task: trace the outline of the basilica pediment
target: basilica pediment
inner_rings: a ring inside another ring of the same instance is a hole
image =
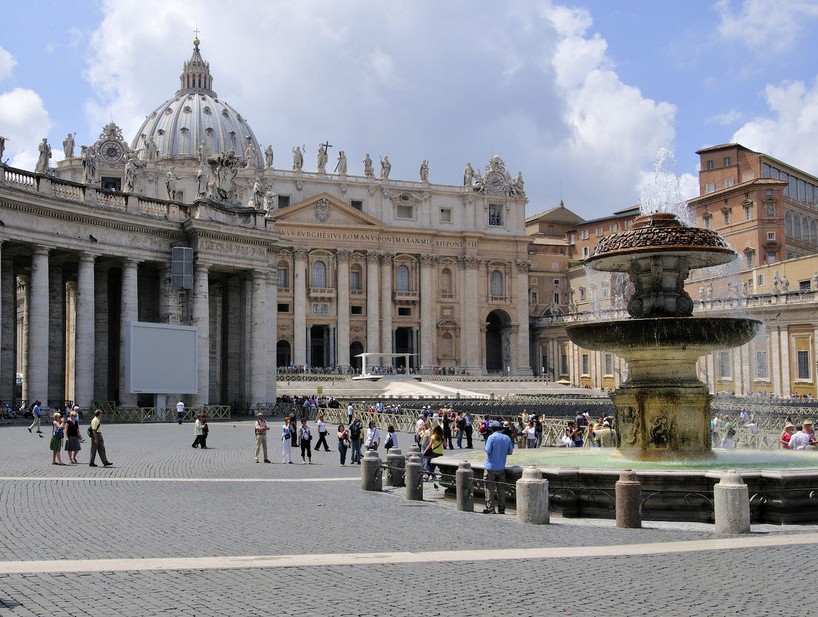
[[[313,225],[382,227],[382,222],[375,218],[326,193],[322,193],[308,199],[277,210],[274,214],[277,225],[299,224]]]

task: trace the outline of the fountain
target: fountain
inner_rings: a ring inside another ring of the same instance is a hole
[[[620,442],[619,452],[626,457],[641,460],[674,460],[712,457],[710,430],[710,393],[696,375],[696,360],[712,350],[737,347],[751,341],[761,324],[758,320],[733,317],[693,317],[693,301],[683,287],[690,270],[728,263],[738,256],[714,231],[685,226],[671,213],[659,212],[637,216],[630,229],[603,238],[586,262],[586,267],[597,271],[628,273],[635,291],[626,304],[631,319],[590,322],[568,326],[567,335],[576,344],[586,349],[614,352],[628,362],[629,377],[612,396]]]

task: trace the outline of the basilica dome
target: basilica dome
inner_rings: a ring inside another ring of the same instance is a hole
[[[199,50],[199,39],[195,38],[192,57],[184,65],[180,80],[180,88],[172,98],[164,102],[149,115],[138,131],[131,145],[132,149],[139,151],[143,160],[193,157],[202,158],[200,147],[204,142],[205,157],[232,150],[239,159],[247,163],[246,158],[249,152],[252,158],[249,166],[258,167],[264,165],[260,147],[247,121],[228,104],[220,100],[212,88],[212,78],[208,63],[203,60]]]

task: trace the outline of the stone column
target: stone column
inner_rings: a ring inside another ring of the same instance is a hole
[[[437,315],[433,312],[435,299],[433,296],[435,289],[432,284],[432,269],[436,261],[436,257],[428,255],[420,255],[420,346],[418,359],[420,367],[428,369],[435,365],[436,352],[435,347],[436,337],[435,324]]]
[[[192,404],[195,408],[209,403],[210,353],[210,317],[209,294],[209,264],[196,263],[194,267],[194,280],[192,318],[192,325],[197,328],[198,391],[192,399]]]
[[[16,384],[15,342],[16,330],[16,289],[13,257],[4,253],[0,259],[0,401],[9,402],[15,400]]]
[[[481,328],[478,322],[479,290],[478,277],[481,260],[473,257],[462,260],[465,270],[465,282],[462,299],[464,306],[464,321],[462,325],[463,356],[462,366],[474,372],[480,369],[479,357]]]
[[[349,348],[350,344],[350,333],[349,329],[350,309],[349,263],[350,251],[340,249],[336,251],[338,268],[337,285],[337,348],[336,352],[338,365],[346,367],[350,364]]]
[[[95,275],[94,268],[95,256],[84,252],[80,257],[78,268],[75,351],[75,404],[87,411],[90,406],[94,397],[95,347]]]
[[[127,328],[129,323],[138,321],[138,261],[131,259],[125,259],[122,268],[121,312],[119,337],[120,341],[119,392],[119,405],[127,407],[135,406],[137,401],[136,394],[127,391],[128,386],[126,376],[127,372],[126,353],[126,342]]]
[[[66,286],[63,274],[63,267],[61,263],[55,263],[55,259],[49,261],[49,293],[48,302],[49,306],[48,333],[48,388],[47,399],[58,402],[61,406],[66,397]]]
[[[379,266],[381,257],[379,253],[375,252],[368,252],[366,257],[367,263],[367,279],[366,283],[367,299],[367,323],[366,344],[364,348],[364,352],[376,352],[380,351],[379,335],[380,329],[380,304],[379,281]],[[370,359],[367,364],[371,365],[374,362]]]
[[[267,343],[269,328],[267,321],[268,308],[267,303],[268,296],[267,289],[267,273],[255,269],[252,273],[252,295],[250,353],[251,362],[250,371],[251,375],[250,404],[254,405],[266,402],[267,390],[267,363],[269,355]]]
[[[100,266],[95,269],[94,296],[95,313],[94,334],[94,390],[93,399],[99,401],[110,401],[109,375],[110,367],[108,360],[110,355],[108,350],[110,333],[108,287],[108,268]]]
[[[293,294],[294,305],[293,320],[293,363],[297,366],[307,365],[307,357],[306,318],[308,302],[307,295],[307,249],[297,247],[294,251]]]
[[[523,259],[518,259],[515,264],[517,272],[516,290],[518,331],[517,332],[517,349],[516,358],[512,358],[512,366],[516,366],[515,375],[532,375],[531,360],[530,356],[528,294],[527,288],[528,284],[529,262]]]
[[[394,253],[385,253],[382,257],[381,270],[380,268],[381,280],[381,287],[380,291],[381,305],[381,335],[380,339],[381,345],[380,351],[383,353],[393,353],[393,334],[392,330],[393,304],[392,294],[393,292],[393,269]],[[383,357],[380,363],[381,365],[392,364],[393,358]]]
[[[46,403],[48,398],[49,313],[49,249],[39,246],[32,250],[30,293],[28,307],[28,349],[27,374],[26,378],[28,398],[30,402],[38,399]]]
[[[769,345],[769,352],[770,357],[769,368],[773,392],[780,395],[782,390],[781,383],[782,371],[779,350],[779,326],[767,326]]]
[[[778,344],[780,351],[780,365],[781,385],[780,396],[787,398],[791,395],[791,381],[790,362],[791,358],[789,334],[787,327],[779,327],[777,329],[780,336],[780,340]]]
[[[277,297],[278,277],[276,272],[272,272],[268,274],[268,279],[266,287],[267,293],[267,327],[266,331],[267,341],[267,359],[266,363],[267,369],[266,396],[265,401],[271,404],[275,403],[277,394],[276,390],[277,386],[276,379],[277,349]]]

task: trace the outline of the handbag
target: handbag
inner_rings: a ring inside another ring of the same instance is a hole
[[[64,438],[64,432],[62,428],[61,428],[54,430],[54,436],[60,440]]]
[[[342,441],[343,446],[349,448],[351,444],[350,445],[350,440],[346,438],[345,437]]]

